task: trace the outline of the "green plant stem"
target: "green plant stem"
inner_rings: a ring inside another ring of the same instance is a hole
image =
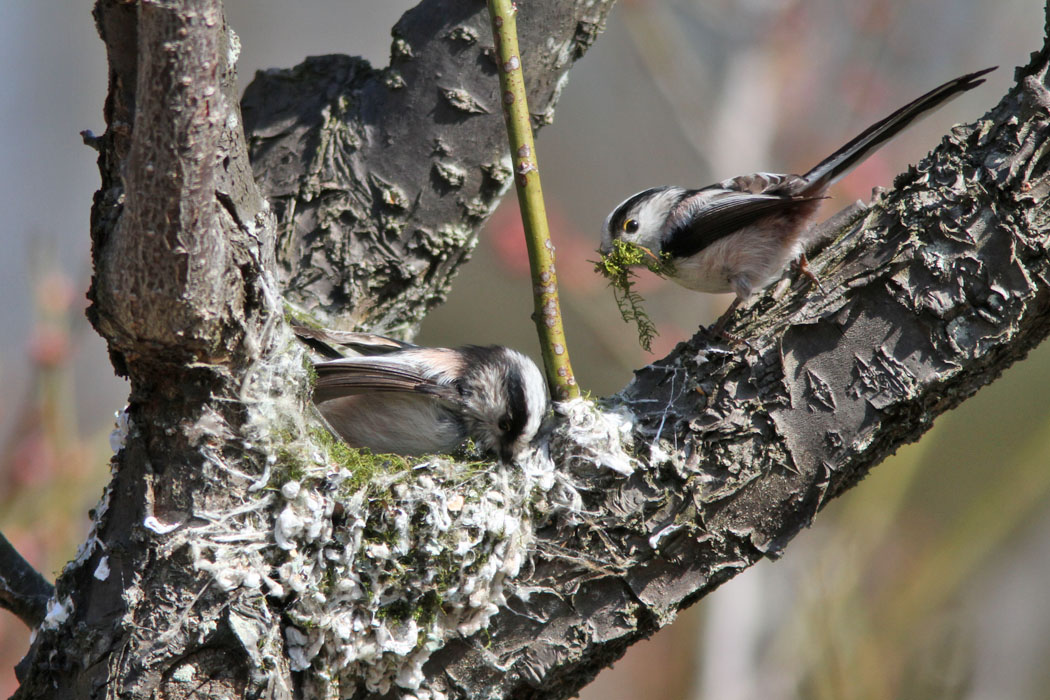
[[[578,397],[580,392],[571,368],[559,305],[554,250],[550,238],[542,193],[516,33],[516,9],[510,0],[487,0],[498,58],[502,102],[507,125],[515,174],[514,178],[523,222],[530,264],[535,310],[532,319],[536,322],[547,379],[555,398],[561,400]]]

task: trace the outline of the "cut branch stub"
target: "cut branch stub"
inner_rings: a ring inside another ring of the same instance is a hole
[[[107,105],[108,131],[100,140],[103,183],[94,207],[92,222],[95,266],[89,315],[98,330],[108,341],[119,372],[127,372],[134,362],[177,364],[188,362],[222,364],[235,357],[242,331],[239,324],[259,302],[257,273],[271,264],[272,243],[259,234],[267,219],[265,204],[250,180],[235,94],[235,73],[227,59],[236,54],[219,3],[201,0],[177,11],[162,3],[144,3],[134,12],[102,2],[95,13],[110,55],[111,92]]]
[[[47,602],[54,592],[54,587],[17,552],[4,535],[0,533],[0,607],[11,611],[29,627],[35,629],[45,618]]]

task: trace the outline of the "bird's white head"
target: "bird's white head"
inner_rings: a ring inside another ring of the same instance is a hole
[[[482,448],[493,451],[504,463],[510,463],[529,445],[536,435],[549,406],[546,382],[542,373],[532,360],[517,351],[504,347],[466,347],[459,350],[466,355],[465,369],[460,390],[463,394],[464,414],[469,434],[474,437]]]
[[[656,254],[660,252],[666,223],[672,211],[686,193],[683,188],[666,186],[642,191],[621,202],[603,221],[601,243],[599,251],[603,256],[612,252],[615,240],[621,240],[646,248]]]

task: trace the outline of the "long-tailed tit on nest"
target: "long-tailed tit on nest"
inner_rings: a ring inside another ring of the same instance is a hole
[[[375,334],[320,330],[293,326],[297,336],[327,360],[313,363],[317,374],[313,400],[329,425],[347,444],[379,452],[412,455],[450,452],[470,437],[482,448],[495,453],[503,462],[510,463],[533,440],[550,405],[544,376],[530,358],[505,346],[466,346],[458,348],[421,347]]]

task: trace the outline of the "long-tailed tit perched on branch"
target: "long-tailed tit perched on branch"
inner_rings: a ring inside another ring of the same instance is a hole
[[[667,264],[668,274],[675,282],[693,290],[712,293],[733,292],[737,297],[712,328],[721,335],[732,311],[753,292],[779,278],[787,265],[797,259],[803,272],[808,272],[804,255],[806,233],[828,188],[914,121],[954,97],[985,82],[981,77],[995,67],[958,77],[926,93],[870,127],[803,175],[758,173],[736,177],[699,189],[665,186],[640,191],[617,206],[603,222],[600,254],[609,256],[617,239],[644,249]]]
[[[519,352],[502,346],[466,346],[454,349],[421,347],[374,334],[318,330],[294,325],[296,336],[328,360],[313,363],[317,374],[313,400],[333,430],[350,446],[366,447],[376,452],[410,455],[451,452],[469,437],[508,464],[533,440],[549,407],[546,380],[533,361]]]

